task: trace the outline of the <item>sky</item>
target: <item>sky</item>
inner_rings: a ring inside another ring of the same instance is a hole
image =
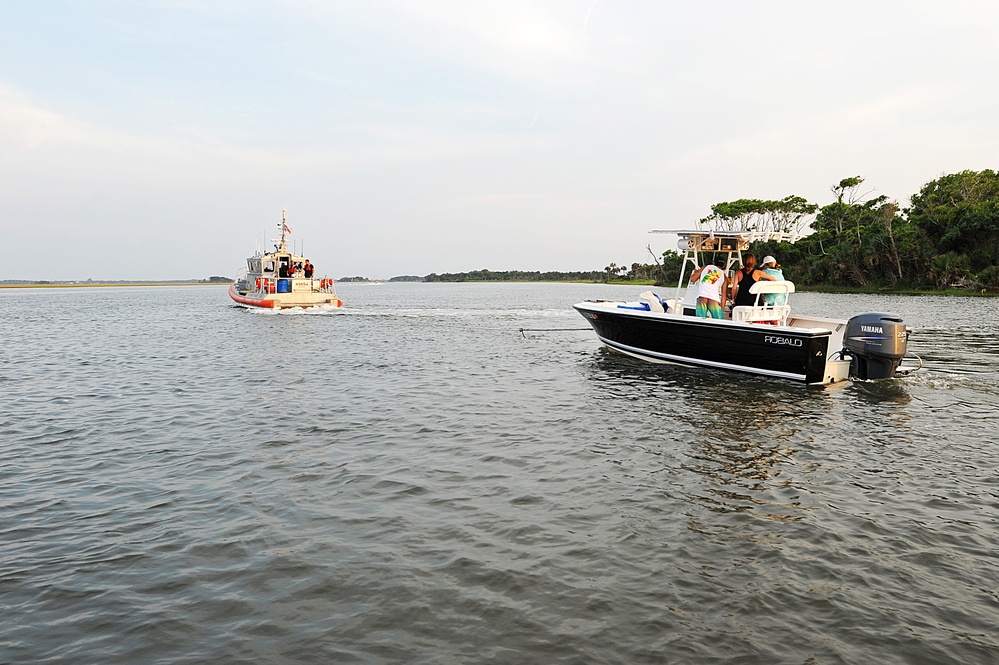
[[[0,280],[165,280],[233,276],[257,247],[274,237],[285,208],[295,248],[311,257],[319,274],[376,278],[476,270],[601,270],[610,263],[652,262],[649,252],[675,248],[674,237],[648,234],[651,229],[692,228],[717,202],[798,195],[822,206],[833,201],[830,187],[849,176],[866,178],[861,190],[906,204],[923,185],[947,173],[999,168],[998,2],[982,1],[598,0],[198,0],[9,1],[0,1],[0,232],[8,249],[0,268]]]

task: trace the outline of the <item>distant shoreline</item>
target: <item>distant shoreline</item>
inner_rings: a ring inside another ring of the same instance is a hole
[[[825,285],[799,286],[796,290],[800,292],[839,294],[898,295],[912,296],[929,295],[983,297],[997,297],[999,293],[991,291],[978,291],[954,288],[943,290],[906,289],[892,290],[869,287],[836,287]],[[232,282],[182,281],[137,281],[131,282],[40,283],[0,283],[0,289],[76,288],[198,286],[227,286]],[[424,282],[420,283],[461,284],[490,283],[488,284],[565,283],[622,286],[642,286],[661,289],[676,289],[675,285],[657,286],[646,280],[595,282],[580,280],[556,280],[552,281],[536,280],[457,280],[456,281]],[[344,284],[373,284],[376,282],[338,282]]]
[[[76,283],[16,283],[10,284],[0,283],[0,289],[7,288],[80,288],[107,287],[130,287],[153,286],[226,286],[231,282],[196,282],[174,281],[151,281],[147,282],[98,282]]]

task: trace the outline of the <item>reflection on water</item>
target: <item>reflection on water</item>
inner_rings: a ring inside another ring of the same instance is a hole
[[[899,378],[890,380],[878,381],[854,381],[844,385],[845,392],[862,403],[874,406],[890,402],[898,404],[908,404],[911,399],[907,385],[911,378]]]
[[[682,454],[678,469],[687,473],[686,484],[676,483],[685,498],[717,512],[748,512],[767,519],[790,520],[801,519],[801,503],[790,471],[797,446],[808,444],[810,424],[827,417],[835,405],[828,393],[791,382],[745,374],[667,364],[649,363],[605,349],[594,356],[591,375],[595,385],[612,393],[617,400],[646,403],[655,415],[655,429],[667,437],[662,444],[675,446]]]
[[[592,357],[587,376],[600,393],[637,409],[621,416],[644,422],[663,435],[661,446],[673,448],[680,459],[651,454],[650,462],[665,462],[674,480],[670,493],[715,512],[740,512],[768,520],[789,521],[805,519],[815,504],[807,489],[817,475],[838,463],[827,459],[818,464],[812,459],[832,441],[865,449],[909,445],[918,434],[912,430],[913,413],[904,407],[912,401],[909,386],[913,379],[847,382],[821,388],[805,386],[779,379],[701,368],[649,363],[601,347]],[[710,531],[704,524],[691,522],[691,529]],[[796,459],[802,449],[808,452],[808,460]]]

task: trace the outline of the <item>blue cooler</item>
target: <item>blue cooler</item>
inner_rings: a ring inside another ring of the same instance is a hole
[[[291,293],[291,283],[289,279],[279,279],[277,282],[277,293]]]

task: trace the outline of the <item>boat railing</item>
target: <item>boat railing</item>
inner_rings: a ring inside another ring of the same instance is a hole
[[[322,293],[335,294],[335,286],[333,278],[325,277],[320,278],[312,277],[312,289]]]

